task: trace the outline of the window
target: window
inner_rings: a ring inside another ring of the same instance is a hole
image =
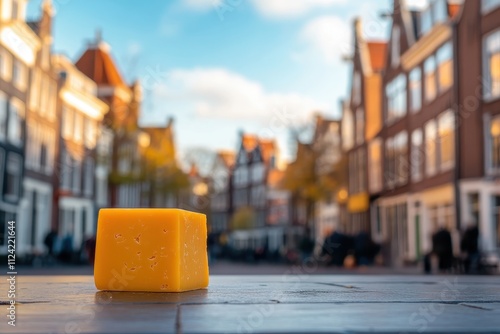
[[[9,153],[7,157],[6,166],[5,183],[6,183],[4,196],[10,200],[15,200],[19,199],[20,193],[21,182],[22,164],[22,160],[20,155],[12,153]]]
[[[483,66],[484,87],[484,99],[492,99],[500,97],[500,29],[485,38],[483,53]]]
[[[66,138],[71,138],[73,135],[74,114],[73,110],[68,107],[64,106],[62,112],[62,129],[63,137]]]
[[[7,99],[6,95],[2,92],[0,90],[0,140],[4,140],[5,139],[5,135],[7,131],[6,125],[8,109]]]
[[[354,144],[354,118],[351,110],[346,108],[345,110],[344,108],[344,114],[342,120],[342,132],[341,130],[342,136],[342,143],[344,150],[349,150]]]
[[[92,149],[95,147],[97,134],[96,125],[95,121],[89,118],[85,118],[84,123],[84,128],[85,144],[87,148]]]
[[[394,26],[392,31],[391,44],[391,63],[392,67],[396,67],[399,65],[400,61],[400,30],[399,26]]]
[[[425,97],[426,101],[430,101],[434,100],[437,94],[436,71],[436,61],[433,55],[426,60],[424,64],[425,80]]]
[[[412,134],[412,147],[410,159],[411,171],[411,177],[413,182],[417,182],[422,179],[423,159],[424,152],[423,143],[423,134],[421,129],[415,129]]]
[[[356,71],[353,76],[352,99],[352,101],[354,105],[358,105],[361,101],[361,77],[360,73]]]
[[[500,0],[482,0],[482,12],[485,13],[490,11],[500,6]]]
[[[454,130],[455,128],[454,119],[454,115],[451,110],[443,113],[439,116],[438,121],[439,145],[439,156],[441,172],[442,171],[448,170],[454,166],[455,148],[455,142],[454,144],[455,136]]]
[[[3,210],[0,210],[0,246],[4,246],[7,244],[8,228],[10,226],[7,222],[16,221],[16,213],[11,212],[7,212]]]
[[[11,144],[18,146],[22,146],[24,139],[24,105],[18,100],[11,99],[9,106],[8,129],[8,139]]]
[[[70,155],[65,149],[62,149],[61,154],[61,158],[60,179],[60,185],[62,189],[68,190],[71,188],[72,176],[72,165],[73,165],[71,156]]]
[[[6,81],[10,81],[12,72],[11,70],[12,68],[12,56],[4,49],[0,49],[0,78],[2,78]]]
[[[81,142],[83,138],[83,117],[81,113],[75,111],[74,116],[74,140],[78,142]]]
[[[81,188],[82,172],[81,163],[82,162],[76,159],[72,159],[72,165],[73,169],[72,174],[73,179],[72,180],[72,189],[74,193],[79,193]]]
[[[17,59],[14,59],[13,63],[12,80],[13,83],[18,89],[23,90],[26,88],[27,82],[27,71],[25,66],[22,62]]]
[[[408,160],[407,150],[408,134],[404,131],[397,134],[394,138],[395,165],[395,180],[398,185],[402,185],[406,183],[408,178],[408,167],[407,158]]]
[[[386,183],[387,188],[391,188],[394,186],[395,178],[395,157],[394,142],[393,138],[389,138],[386,140],[385,147],[385,158],[384,175]]]
[[[493,208],[493,221],[495,225],[495,230],[494,232],[496,236],[496,248],[500,250],[500,196],[495,196],[492,198]]]
[[[358,188],[358,192],[365,192],[366,190],[366,159],[366,154],[365,150],[362,148],[358,150],[357,169],[358,175],[357,177],[359,181]]]
[[[49,96],[49,100],[47,114],[48,112],[48,117],[50,120],[54,120],[56,116],[56,110],[57,102],[56,101],[58,92],[57,91],[57,84],[55,81],[51,80],[50,81]]]
[[[364,141],[364,137],[365,119],[364,111],[361,107],[356,110],[356,143],[357,145],[361,145]]]
[[[438,73],[439,91],[441,92],[445,91],[451,87],[453,83],[453,50],[451,42],[449,42],[444,45],[437,51],[436,56],[438,65]]]
[[[47,76],[43,76],[41,90],[41,96],[39,108],[41,115],[45,115],[49,112],[48,108],[49,98],[50,98],[49,93],[50,86],[49,81]]]
[[[421,17],[420,26],[421,24],[421,29],[420,34],[423,35],[429,31],[432,27],[432,14],[431,10],[426,10],[422,12]]]
[[[381,164],[382,154],[382,143],[380,139],[376,139],[370,143],[369,148],[369,166],[368,170],[369,176],[369,188],[371,192],[376,192],[382,190],[382,168]]]
[[[426,176],[432,176],[436,174],[437,166],[437,142],[436,144],[437,128],[435,120],[430,120],[425,126],[425,133],[426,149],[425,147],[426,155]]]
[[[489,133],[490,136],[491,158],[490,166],[493,172],[500,173],[500,116],[496,116],[496,117],[492,119],[490,126]]]
[[[30,99],[29,103],[30,109],[38,109],[38,108],[40,101],[41,78],[41,75],[40,70],[36,69],[32,72],[31,86],[30,93]]]
[[[394,79],[386,86],[386,94],[388,107],[387,118],[387,122],[392,122],[402,117],[406,114],[406,78],[404,74],[401,74]]]
[[[416,112],[421,109],[422,94],[421,87],[422,86],[421,81],[421,71],[420,66],[412,70],[409,75],[410,107],[411,111]]]
[[[443,22],[447,20],[448,16],[447,0],[434,0],[431,4],[433,20],[434,25]]]
[[[85,169],[84,176],[85,174],[84,185],[84,191],[85,195],[92,195],[93,191],[94,179],[94,162],[92,158],[91,157],[87,157],[85,161]]]

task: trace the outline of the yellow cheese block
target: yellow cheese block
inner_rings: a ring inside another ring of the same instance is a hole
[[[204,288],[208,287],[209,275],[207,249],[207,236],[206,215],[177,209],[101,209],[98,218],[94,279],[96,287],[100,290],[124,291],[179,292]]]

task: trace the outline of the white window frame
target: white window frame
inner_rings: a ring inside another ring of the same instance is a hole
[[[483,42],[482,52],[483,68],[483,97],[485,101],[489,102],[500,98],[500,83],[496,83],[499,85],[496,92],[493,92],[491,71],[489,59],[490,59],[490,54],[487,49],[490,39],[495,39],[493,54],[500,54],[500,28],[491,32],[484,37]]]

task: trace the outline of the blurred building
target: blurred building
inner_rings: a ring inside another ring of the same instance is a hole
[[[210,177],[211,182],[210,185],[211,194],[209,223],[211,228],[211,232],[216,233],[221,233],[228,232],[230,226],[229,224],[232,212],[231,182],[232,178],[231,177],[232,169],[235,163],[235,153],[231,151],[217,151]]]
[[[70,238],[74,250],[79,250],[86,238],[95,235],[97,218],[96,205],[96,188],[102,191],[104,185],[99,183],[108,181],[96,177],[96,162],[98,158],[97,142],[103,140],[108,142],[103,144],[109,147],[109,137],[100,137],[100,124],[108,110],[108,106],[97,97],[97,85],[64,56],[56,55],[53,59],[55,70],[60,79],[59,88],[59,99],[60,139],[57,158],[59,168],[55,196],[58,232],[63,237]]]
[[[498,128],[497,81],[500,65],[500,32],[500,1],[459,1],[431,0],[427,8],[419,11],[411,11],[404,1],[394,0],[387,53],[382,43],[377,44],[363,41],[359,19],[354,23],[355,37],[351,99],[349,107],[344,108],[342,124],[343,147],[349,155],[349,194],[348,207],[351,218],[349,222],[355,231],[358,224],[353,218],[353,211],[363,212],[363,225],[371,228],[373,237],[384,245],[386,262],[393,264],[416,261],[432,249],[431,236],[440,228],[447,228],[452,234],[455,254],[459,253],[460,232],[471,223],[479,223],[483,250],[498,251],[500,231],[498,220],[499,191],[498,180]]]
[[[262,139],[250,134],[246,134],[242,132],[240,135],[240,142],[232,174],[232,183],[231,192],[233,211],[231,226],[232,233],[230,241],[235,249],[266,249],[269,245],[269,234],[270,230],[268,225],[269,203],[268,201],[271,188],[269,182],[271,173],[273,173],[278,169],[276,163],[279,159],[279,151],[276,143],[272,140]],[[243,227],[240,223],[233,222],[243,213],[248,211],[249,215],[248,222],[245,222]],[[272,238],[277,238],[273,233]]]
[[[29,70],[30,74],[28,103],[26,105],[26,152],[23,186],[23,198],[20,204],[17,249],[20,255],[27,254],[40,254],[44,252],[44,237],[54,228],[53,221],[53,188],[54,178],[57,174],[57,163],[56,158],[59,129],[59,123],[57,115],[58,82],[53,66],[51,50],[52,42],[52,21],[54,10],[51,1],[43,1],[41,10],[42,14],[38,20],[28,22],[29,26],[38,38],[40,47],[36,53],[34,63]]]
[[[482,249],[486,252],[500,252],[500,246],[500,0],[486,0],[480,1],[466,0],[457,18],[455,38],[457,85],[453,88],[458,103],[454,106],[457,120],[458,149],[457,154],[458,167],[456,173],[459,179],[458,200],[460,204],[460,228],[466,228],[469,223],[479,224]]]
[[[314,234],[317,245],[322,245],[325,238],[334,231],[340,229],[339,222],[340,210],[337,199],[337,184],[328,186],[329,180],[336,180],[338,164],[342,157],[341,142],[340,121],[336,120],[327,119],[318,114],[315,119],[315,126],[314,135],[312,141],[312,149],[314,150],[316,159],[315,164],[315,174],[318,176],[319,182],[331,189],[326,189],[326,193],[321,200],[316,203],[314,217],[315,217]]]
[[[175,207],[177,203],[177,190],[181,187],[175,183],[182,181],[182,177],[181,172],[177,165],[175,144],[174,139],[174,122],[172,118],[169,118],[165,127],[141,127],[141,138],[140,142],[143,177],[142,178],[141,200],[140,207],[154,207],[158,208]]]
[[[35,247],[38,242],[36,232],[32,234],[33,228],[27,225],[25,217],[22,224],[18,216],[20,202],[23,196],[23,184],[26,142],[26,133],[25,126],[27,103],[29,96],[29,84],[30,72],[37,60],[41,44],[40,38],[25,22],[27,0],[0,0],[0,7],[0,254],[7,254],[7,221],[17,221],[16,232],[25,235],[17,249],[21,253],[31,246]],[[50,218],[50,212],[42,211],[40,220],[46,224]],[[50,193],[50,189],[45,188],[43,182],[33,186],[39,185],[44,196]],[[46,205],[50,205],[50,198],[41,196],[40,201],[47,201]],[[38,204],[43,203],[36,199],[35,211],[39,208]]]
[[[112,157],[110,181],[110,205],[114,207],[140,207],[142,189],[141,174],[141,160],[140,156],[142,133],[138,125],[142,95],[140,84],[136,82],[130,86],[126,84],[111,54],[111,47],[101,39],[100,31],[98,32],[94,41],[90,43],[75,64],[78,69],[97,84],[97,96],[109,106],[109,112],[105,115],[104,123],[113,133]]]

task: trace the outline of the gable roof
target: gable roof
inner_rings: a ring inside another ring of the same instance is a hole
[[[382,41],[368,41],[367,44],[368,50],[371,66],[373,71],[380,71],[384,69],[385,64],[385,60],[387,49],[387,43]]]
[[[127,86],[117,66],[110,53],[109,46],[102,42],[98,42],[88,47],[75,64],[78,69],[94,81],[100,86],[111,86],[115,87],[120,86]]]
[[[229,169],[230,168],[234,165],[236,157],[236,156],[235,152],[231,151],[227,151],[226,150],[222,151],[218,151],[217,153],[217,157],[224,163],[225,167]]]

